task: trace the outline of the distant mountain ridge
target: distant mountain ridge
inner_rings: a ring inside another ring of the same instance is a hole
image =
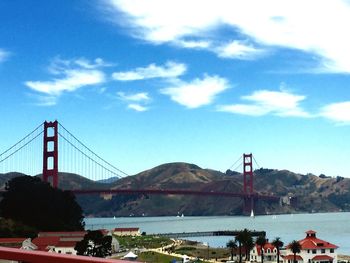
[[[259,202],[256,208],[256,214],[280,213],[350,211],[350,179],[341,177],[331,178],[324,175],[317,176],[310,174],[303,175],[284,170],[262,169],[254,170],[254,183],[255,191],[261,194],[281,196],[282,205],[277,203]],[[135,175],[119,179],[101,182],[92,181],[76,174],[60,173],[60,186],[64,189],[101,189],[105,188],[128,189],[189,189],[203,191],[242,192],[242,174],[228,170],[224,173],[214,170],[201,168],[194,164],[182,163],[163,164]],[[183,214],[188,215],[242,215],[242,200],[238,198],[170,195],[166,196],[135,195],[117,195],[101,197],[97,195],[79,196],[77,198],[87,216],[154,216]],[[6,181],[21,174],[17,173],[0,174],[0,188],[4,187]],[[291,198],[296,201],[290,205]]]

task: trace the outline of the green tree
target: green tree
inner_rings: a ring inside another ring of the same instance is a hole
[[[245,239],[243,244],[245,248],[246,252],[245,250],[246,256],[246,261],[250,261],[250,252],[254,247],[254,243],[253,238],[250,231],[248,231],[245,235]]]
[[[279,263],[280,255],[280,248],[282,248],[284,244],[281,240],[280,237],[276,237],[272,242],[272,244],[275,248],[276,246],[277,254],[277,263]]]
[[[78,255],[83,255],[88,256],[99,257],[103,258],[110,255],[112,250],[111,247],[112,240],[112,236],[104,236],[101,231],[97,230],[95,231],[88,231],[86,235],[85,234],[84,239],[79,242],[76,243],[75,250],[76,250]]]
[[[0,237],[6,238],[13,237],[28,237],[32,238],[36,237],[38,232],[35,228],[31,227],[29,227],[19,222],[17,222],[11,219],[0,218]]]
[[[294,256],[294,263],[297,263],[296,254],[301,252],[301,246],[299,242],[295,240],[293,240],[288,246],[289,250],[290,248]]]
[[[69,231],[80,230],[84,229],[82,210],[76,201],[74,195],[70,192],[52,188],[48,183],[42,182],[38,177],[25,176],[12,178],[6,185],[6,190],[0,203],[0,213],[3,218],[10,219],[22,223],[27,226],[35,228],[39,231]]]
[[[235,240],[238,244],[239,252],[239,263],[242,263],[242,245],[244,242],[245,237],[244,236],[244,232],[242,231],[240,231],[235,238]]]
[[[257,236],[256,243],[259,247],[260,245],[261,253],[261,263],[265,262],[264,261],[264,247],[267,242],[266,238],[264,238],[266,237],[262,235],[258,237]]]
[[[235,238],[235,240],[238,244],[239,250],[239,262],[241,263],[242,261],[242,249],[244,246],[245,250],[245,254],[246,260],[250,260],[249,259],[250,250],[253,248],[254,245],[251,233],[249,230],[245,229],[241,231],[239,231],[239,232]]]
[[[236,240],[229,240],[226,245],[226,247],[230,248],[231,260],[233,260],[234,250],[236,247],[237,249],[237,245]]]

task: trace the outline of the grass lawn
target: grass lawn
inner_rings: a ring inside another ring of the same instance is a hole
[[[175,253],[181,254],[185,254],[189,256],[198,257],[198,258],[207,259],[209,256],[209,259],[215,259],[226,258],[230,255],[228,250],[223,248],[198,248],[189,246],[183,246],[185,247],[176,248]]]
[[[168,263],[175,259],[178,261],[181,261],[181,258],[177,258],[169,255],[166,255],[154,252],[145,252],[140,254],[137,260],[142,262],[153,263]]]
[[[131,248],[143,248],[141,247],[148,248],[157,248],[174,243],[168,238],[164,237],[160,237],[148,235],[143,235],[145,236],[134,236],[136,237],[128,236],[122,236],[124,237],[116,236],[116,237],[119,242],[121,247],[130,249]]]

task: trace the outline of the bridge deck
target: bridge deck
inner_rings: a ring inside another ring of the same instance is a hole
[[[249,195],[242,193],[219,192],[217,191],[202,191],[190,190],[168,189],[79,189],[71,191],[75,194],[140,194],[163,195],[188,195],[211,196],[216,196],[236,198],[249,198],[253,197],[255,199],[275,201],[279,201],[279,197],[275,196],[272,196],[256,194]]]

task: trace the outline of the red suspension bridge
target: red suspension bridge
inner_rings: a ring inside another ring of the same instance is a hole
[[[43,181],[48,182],[55,188],[60,187],[59,178],[59,172],[74,173],[94,181],[104,181],[112,177],[119,179],[129,175],[98,155],[83,143],[61,124],[57,121],[51,122],[44,122],[22,139],[0,154],[0,174],[2,174],[16,171],[28,175],[35,176],[42,175]],[[203,191],[174,189],[71,189],[76,194],[124,194],[183,195],[192,195],[211,196],[234,197],[243,199],[245,213],[253,210],[254,204],[257,200],[278,201],[279,197],[259,194],[254,191],[253,154],[243,154],[243,192],[232,192]]]

